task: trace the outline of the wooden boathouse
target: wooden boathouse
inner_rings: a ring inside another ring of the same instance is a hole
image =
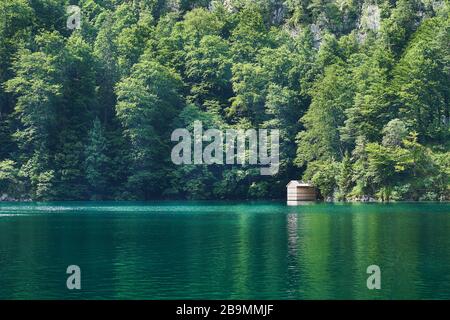
[[[295,180],[291,180],[287,185],[287,199],[288,205],[296,205],[302,201],[317,201],[317,190],[312,184],[301,181]]]

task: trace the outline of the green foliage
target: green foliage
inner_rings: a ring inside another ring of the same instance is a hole
[[[321,196],[325,199],[333,197],[336,190],[338,186],[337,184],[336,177],[338,177],[340,170],[340,164],[333,159],[327,161],[319,160],[311,162],[308,166],[304,174],[305,180],[310,181],[320,190]]]
[[[450,22],[448,1],[402,0],[361,1],[357,0],[105,0],[38,0],[9,0],[0,2],[0,196],[45,200],[189,198],[194,199],[285,198],[286,182],[300,177],[317,185],[324,199],[349,200],[444,200],[449,198],[450,72]],[[258,167],[249,165],[177,166],[170,161],[171,133],[175,128],[191,128],[195,120],[201,120],[205,128],[229,129],[280,129],[280,170],[274,177],[260,176]],[[78,4],[82,12],[82,29],[68,31],[66,7],[69,3]]]
[[[398,101],[401,119],[405,121],[411,129],[418,132],[422,140],[431,142],[448,140],[450,131],[449,123],[450,109],[450,89],[449,85],[450,75],[449,65],[450,49],[448,42],[450,35],[450,23],[442,18],[433,18],[425,21],[419,28],[394,71],[395,77],[393,83]]]
[[[408,134],[408,130],[405,124],[401,120],[397,119],[393,119],[385,126],[382,132],[383,134],[382,144],[385,146],[401,146],[404,140]]]
[[[334,64],[326,69],[323,79],[317,81],[314,86],[311,93],[312,97],[312,102],[308,111],[302,120],[306,130],[299,133],[298,138],[297,163],[301,166],[310,161],[334,158],[341,159],[343,155],[344,147],[341,138],[339,128],[344,125],[345,117],[345,112],[351,105],[353,92],[347,71],[340,65]]]
[[[209,35],[203,37],[198,45],[190,50],[186,56],[186,75],[190,88],[190,96],[187,98],[201,106],[210,104],[215,102],[219,104],[221,112],[225,107],[228,100],[232,95],[232,89],[230,84],[232,75],[231,70],[231,65],[230,46],[225,40],[218,36],[213,35]]]
[[[336,179],[337,184],[338,188],[338,193],[336,197],[339,200],[346,200],[347,196],[352,190],[352,178],[353,170],[352,166],[351,159],[348,153],[346,153],[343,158],[341,163],[339,165],[339,172]]]
[[[153,181],[162,181],[166,171],[165,164],[169,162],[170,151],[169,142],[171,125],[176,115],[182,108],[182,101],[180,95],[182,84],[180,77],[170,69],[152,61],[143,60],[134,66],[131,75],[117,84],[116,91],[118,99],[116,107],[117,117],[121,121],[124,131],[131,144],[131,174],[128,181],[128,189],[133,191],[138,196],[148,198],[161,192],[162,185],[153,183]]]
[[[104,134],[104,131],[98,118],[96,118],[93,123],[93,128],[89,131],[87,144],[85,148],[85,161],[86,179],[89,185],[89,192],[92,200],[102,200],[106,195],[108,190],[109,174],[106,170],[110,164],[110,160],[107,154],[108,142]]]
[[[0,161],[0,189],[5,194],[0,194],[0,197],[4,196],[4,195],[17,198],[20,198],[24,196],[23,191],[24,193],[23,183],[18,168],[16,167],[16,163],[12,160],[7,159],[7,160]]]

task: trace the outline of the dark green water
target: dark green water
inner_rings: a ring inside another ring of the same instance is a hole
[[[0,203],[0,299],[179,299],[436,299],[450,299],[450,204],[416,203],[388,204],[315,204],[289,208],[283,203],[215,203],[209,202],[95,203],[26,203],[20,204]],[[81,266],[82,290],[70,292],[66,287],[66,267],[73,264]],[[381,290],[368,290],[366,268],[373,263],[381,267]]]

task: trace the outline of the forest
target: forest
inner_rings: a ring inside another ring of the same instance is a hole
[[[450,5],[448,0],[81,0],[0,0],[0,199],[46,201],[69,200],[233,199],[285,199],[287,182],[294,179],[309,181],[318,188],[323,199],[336,201],[381,200],[445,201],[450,199]],[[257,166],[211,165],[176,165],[171,162],[171,132],[176,128],[191,128],[195,120],[202,121],[204,128],[231,129],[280,129],[280,166],[277,175],[261,176]],[[67,29],[67,5],[77,5],[81,10],[81,26],[76,29]]]

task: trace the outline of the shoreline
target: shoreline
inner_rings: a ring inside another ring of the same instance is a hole
[[[344,201],[340,200],[332,201],[328,200],[306,201],[298,201],[298,204],[288,204],[287,199],[206,199],[159,199],[137,200],[127,199],[115,200],[98,200],[80,199],[76,200],[72,199],[60,200],[48,200],[42,201],[30,199],[24,199],[8,198],[6,199],[0,198],[0,204],[5,203],[69,203],[115,203],[119,204],[128,203],[144,203],[171,202],[196,203],[221,203],[225,204],[244,203],[252,204],[253,203],[260,203],[264,202],[269,203],[283,203],[289,206],[297,206],[317,204],[383,204],[406,203],[415,203],[419,204],[434,203],[450,203],[450,199],[446,200],[413,200],[409,199],[403,200],[397,200],[383,201],[374,199],[369,201],[349,200]]]

